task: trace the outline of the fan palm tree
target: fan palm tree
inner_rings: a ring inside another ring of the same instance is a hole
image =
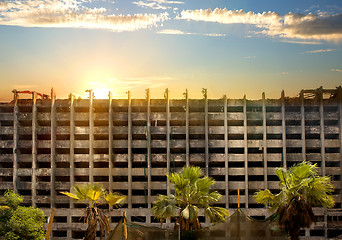
[[[210,188],[215,182],[215,180],[207,176],[202,177],[203,175],[199,167],[189,166],[191,167],[184,167],[180,173],[174,173],[167,175],[168,178],[175,188],[175,193],[168,196],[163,195],[159,195],[158,199],[155,201],[152,210],[153,214],[162,223],[164,220],[173,216],[177,216],[175,227],[175,229],[186,230],[191,230],[200,229],[201,227],[198,219],[199,209],[204,209],[204,214],[209,218],[210,222],[215,222],[224,221],[229,214],[228,210],[220,207],[215,207],[211,205],[218,201],[223,196],[216,191],[210,192]]]
[[[276,174],[280,180],[280,192],[276,194],[271,193],[268,189],[260,191],[255,194],[255,198],[257,202],[271,206],[274,211],[276,209],[278,216],[278,222],[280,227],[284,228],[292,240],[298,240],[299,238],[301,228],[309,227],[315,220],[312,207],[324,207],[331,208],[335,204],[333,196],[330,194],[334,191],[334,187],[329,176],[319,176],[318,171],[318,167],[314,164],[305,161],[288,168],[290,169],[280,168],[276,168]]]
[[[98,206],[106,204],[111,205],[117,205],[126,198],[120,194],[112,193],[108,193],[101,185],[97,184],[89,184],[85,185],[74,186],[75,193],[61,192],[63,194],[68,196],[77,201],[86,202],[86,207],[84,215],[84,220],[88,225],[85,235],[84,240],[96,240],[96,234],[98,223],[100,227],[100,239],[102,239],[106,232],[110,232],[110,227],[108,218]]]

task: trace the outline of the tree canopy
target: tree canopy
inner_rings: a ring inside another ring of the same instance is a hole
[[[155,201],[152,210],[154,216],[162,222],[167,218],[171,218],[173,216],[177,216],[175,228],[180,225],[181,230],[191,230],[198,229],[201,227],[198,219],[199,209],[203,209],[205,215],[209,218],[210,222],[215,222],[224,221],[229,214],[228,210],[224,209],[224,208],[212,206],[212,204],[219,201],[222,195],[216,191],[210,191],[211,186],[215,183],[214,179],[204,175],[199,167],[190,166],[188,167],[184,167],[180,173],[172,173],[167,176],[172,184],[174,185],[174,194],[167,196],[163,195],[159,195],[158,199]]]
[[[276,168],[276,174],[280,180],[279,184],[280,192],[275,194],[268,189],[260,191],[255,194],[255,198],[257,202],[271,206],[271,209],[276,210],[278,215],[278,222],[280,226],[284,228],[291,237],[291,239],[295,240],[299,238],[299,232],[301,228],[309,227],[314,220],[314,215],[312,207],[323,207],[332,208],[335,203],[333,196],[334,187],[329,176],[320,176],[318,173],[318,169],[317,164],[312,164],[306,161],[300,163],[295,165],[288,169],[284,168]]]

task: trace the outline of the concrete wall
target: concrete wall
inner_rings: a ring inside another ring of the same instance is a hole
[[[7,189],[12,189],[25,196],[25,204],[40,207],[49,216],[52,206],[57,208],[53,230],[53,239],[80,239],[86,226],[80,219],[83,205],[70,202],[69,198],[58,192],[69,191],[73,185],[91,182],[101,183],[107,189],[120,192],[127,195],[127,202],[120,208],[109,212],[113,226],[117,223],[124,210],[132,221],[139,221],[151,225],[158,225],[149,211],[158,194],[169,194],[172,190],[169,182],[165,176],[168,172],[178,171],[185,165],[196,165],[202,168],[203,172],[216,180],[215,189],[222,193],[223,197],[218,205],[234,211],[237,206],[237,189],[240,189],[240,202],[246,213],[253,216],[267,216],[271,214],[262,205],[256,204],[253,195],[258,190],[266,188],[277,190],[278,185],[275,169],[281,166],[290,166],[305,159],[319,165],[321,174],[331,176],[336,189],[334,195],[337,203],[334,210],[315,209],[318,222],[311,230],[307,229],[303,234],[307,236],[332,236],[336,231],[334,226],[342,221],[341,213],[341,157],[342,143],[341,139],[342,97],[341,87],[331,90],[327,89],[305,90],[300,92],[299,97],[289,98],[282,93],[280,99],[266,99],[264,93],[261,100],[235,99],[208,99],[205,91],[202,99],[170,99],[167,90],[164,99],[151,99],[147,90],[146,99],[132,99],[130,95],[125,99],[96,100],[91,91],[88,99],[77,99],[72,95],[67,99],[56,99],[53,93],[51,99],[39,99],[35,93],[27,99],[19,93],[15,93],[15,100],[10,103],[0,103],[0,189],[2,193]],[[200,219],[205,225],[205,218]]]

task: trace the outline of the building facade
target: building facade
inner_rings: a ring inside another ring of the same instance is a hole
[[[127,196],[127,200],[121,208],[108,210],[113,227],[119,220],[125,210],[130,220],[150,225],[159,225],[153,217],[150,210],[153,202],[159,194],[169,194],[173,191],[165,174],[180,170],[185,165],[199,165],[205,174],[217,180],[214,186],[223,196],[218,205],[229,209],[232,213],[237,207],[239,201],[241,208],[249,215],[261,218],[271,215],[268,209],[254,201],[253,195],[256,191],[267,188],[277,192],[278,186],[278,179],[274,172],[277,167],[288,167],[305,160],[318,164],[321,175],[330,175],[335,187],[334,197],[337,205],[332,209],[314,209],[317,216],[317,225],[303,231],[303,235],[311,238],[330,237],[341,234],[342,210],[341,206],[342,116],[342,88],[326,89],[302,90],[297,97],[288,97],[282,92],[279,99],[267,99],[263,93],[261,100],[230,99],[225,96],[220,99],[208,99],[206,90],[203,91],[203,99],[189,99],[186,91],[183,99],[170,99],[166,89],[163,99],[151,99],[147,89],[145,99],[132,99],[129,92],[126,99],[112,99],[111,95],[106,99],[94,99],[93,93],[89,90],[89,99],[77,99],[71,94],[69,99],[57,99],[52,90],[51,97],[34,92],[28,98],[25,92],[14,91],[14,101],[0,104],[0,190],[2,194],[9,188],[24,196],[24,204],[41,208],[48,216],[52,208],[56,208],[55,219],[52,235],[52,239],[81,239],[86,226],[80,219],[83,214],[84,205],[73,202],[59,191],[70,191],[75,184],[99,183],[109,190],[119,192]],[[208,223],[205,217],[200,218],[204,225]]]

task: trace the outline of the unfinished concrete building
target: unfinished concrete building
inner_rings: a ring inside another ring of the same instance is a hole
[[[224,196],[218,205],[230,209],[232,214],[238,205],[237,189],[240,189],[240,198],[241,208],[249,215],[262,218],[271,214],[263,205],[257,204],[252,196],[258,190],[267,188],[277,190],[278,184],[275,169],[281,166],[290,166],[305,159],[318,164],[322,175],[330,175],[336,188],[334,193],[336,204],[334,209],[327,210],[316,208],[317,224],[310,229],[303,230],[302,234],[311,238],[325,236],[331,237],[341,233],[342,211],[341,207],[342,113],[342,88],[326,89],[302,90],[297,97],[288,97],[282,92],[279,99],[266,99],[263,93],[261,100],[233,99],[225,98],[208,100],[206,90],[203,91],[203,99],[189,99],[186,91],[184,99],[170,99],[167,89],[162,99],[151,99],[147,89],[145,99],[132,99],[129,92],[126,99],[112,99],[111,95],[106,99],[95,99],[91,90],[88,99],[77,99],[72,95],[67,99],[57,99],[53,91],[50,96],[40,95],[33,91],[31,96],[15,90],[13,102],[0,104],[0,192],[11,189],[25,197],[24,204],[42,208],[48,217],[53,207],[57,208],[52,233],[52,239],[81,239],[86,226],[81,219],[84,205],[73,202],[59,191],[70,191],[75,184],[90,183],[100,183],[107,189],[120,192],[128,197],[122,208],[109,211],[113,227],[125,211],[131,220],[150,225],[157,225],[150,211],[153,202],[158,194],[169,194],[172,190],[166,177],[167,173],[180,170],[184,165],[196,165],[201,167],[205,173],[216,180],[215,188]],[[205,223],[206,219],[201,217],[201,222]]]

